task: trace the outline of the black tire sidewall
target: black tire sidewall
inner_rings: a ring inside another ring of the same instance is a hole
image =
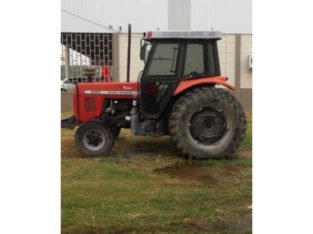
[[[230,156],[236,149],[242,139],[240,135],[242,132],[238,107],[240,110],[241,106],[237,101],[235,97],[226,90],[213,88],[198,88],[188,92],[179,99],[173,108],[170,120],[170,134],[176,145],[182,152],[184,154],[192,158],[202,159],[215,158],[225,158]],[[221,143],[219,144],[211,146],[207,146],[196,143],[191,134],[187,126],[194,113],[203,107],[207,107],[221,110],[230,129],[225,134],[221,140],[216,143]]]
[[[227,149],[232,141],[233,141],[234,135],[236,128],[236,124],[235,112],[233,108],[229,105],[221,100],[218,100],[213,98],[207,100],[207,103],[200,103],[197,105],[192,105],[188,111],[183,117],[180,124],[181,129],[183,130],[182,133],[186,140],[190,148],[189,153],[191,155],[194,157],[201,158],[211,157],[212,158],[219,158],[219,155],[223,155],[223,152],[227,151]],[[219,108],[223,113],[225,119],[227,123],[231,123],[230,129],[221,140],[223,141],[218,141],[216,146],[209,150],[209,147],[201,145],[198,146],[196,142],[192,137],[189,130],[186,126],[190,121],[192,117],[199,109],[204,107],[209,107],[214,109]],[[209,105],[208,102],[212,102]]]

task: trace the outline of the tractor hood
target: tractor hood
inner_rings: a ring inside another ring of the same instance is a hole
[[[106,101],[114,100],[119,99],[138,99],[138,86],[137,82],[93,82],[91,83],[79,83],[74,90],[73,95],[73,102],[75,117],[79,122],[84,122],[99,116]]]
[[[91,95],[105,95],[109,98],[116,99],[136,99],[137,97],[138,91],[138,87],[137,82],[94,82],[92,83],[80,83],[78,88],[80,94]]]

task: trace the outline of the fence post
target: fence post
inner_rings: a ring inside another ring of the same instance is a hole
[[[65,65],[65,79],[69,78],[70,70],[70,54],[69,47],[67,46],[65,46],[65,54],[64,52],[65,59],[64,57]]]
[[[117,33],[113,33],[112,40],[113,46],[112,44],[113,50],[113,54],[112,52],[113,57],[112,59],[113,69],[112,71],[113,81],[120,81],[119,72],[119,35],[121,34]]]

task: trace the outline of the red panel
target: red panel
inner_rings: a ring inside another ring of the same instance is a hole
[[[153,33],[151,31],[147,32],[147,33],[146,37],[149,38],[151,38]]]
[[[87,112],[95,112],[96,110],[96,101],[94,97],[86,97],[84,101],[85,103],[85,109],[83,109]]]
[[[215,77],[210,77],[198,79],[191,80],[187,80],[180,82],[173,95],[174,96],[191,87],[196,86],[202,84],[210,83],[210,84],[214,83],[212,84],[222,85],[232,90],[235,90],[235,87],[232,85],[226,82],[228,79],[227,77],[217,76]]]
[[[78,87],[79,89],[79,96],[78,101],[74,99],[74,109],[76,118],[80,122],[84,122],[99,116],[101,112],[105,100],[112,99],[133,99],[133,100],[138,98],[137,82],[93,82],[91,83],[79,83]],[[93,99],[92,104],[92,108],[89,100]],[[76,92],[74,91],[73,95],[75,96]],[[88,110],[85,108],[88,107]]]

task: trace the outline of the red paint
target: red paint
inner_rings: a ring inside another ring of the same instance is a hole
[[[149,95],[151,97],[156,97],[158,92],[158,88],[156,84],[157,83],[152,82],[154,83],[147,83],[146,88],[146,89],[145,93]]]
[[[97,93],[98,92],[108,92],[112,91],[119,92],[119,91],[126,92],[138,92],[138,86],[137,82],[93,82],[91,83],[79,83],[78,88],[78,94],[75,88],[73,94],[73,99],[75,118],[80,122],[84,122],[92,119],[99,116],[101,113],[103,105],[105,100],[116,99],[137,99],[139,94],[116,94],[112,93],[106,94]],[[92,101],[93,105],[93,108],[90,108],[90,103],[85,102],[90,102],[91,98],[95,100]],[[88,93],[84,93],[91,91],[96,93]],[[88,107],[88,110],[85,109]]]
[[[138,99],[138,82],[92,82],[90,83],[78,83],[78,93],[75,87],[73,94],[73,106],[76,119],[80,122],[85,122],[100,116],[103,106],[106,100],[119,99],[129,99],[134,100]],[[188,89],[188,88],[203,84],[211,84],[222,85],[230,89],[234,90],[234,86],[226,82],[228,78],[219,76],[217,77],[210,77],[198,79],[182,81],[180,83],[176,89],[173,95],[174,96]],[[155,88],[153,86],[149,87],[149,85],[147,90],[152,94],[155,92]]]
[[[235,90],[235,87],[232,85],[226,82],[228,79],[227,77],[217,76],[215,77],[210,77],[198,79],[181,81],[180,83],[176,89],[173,95],[174,96],[178,94],[191,87],[199,85],[208,83],[213,84],[222,85],[232,90]]]
[[[109,65],[102,65],[101,68],[101,80],[105,82],[111,82],[111,66]]]
[[[78,111],[78,99],[76,85],[75,86],[73,90],[73,111],[75,115],[75,117],[78,121],[79,120]]]
[[[146,36],[147,38],[151,38],[153,33],[150,31],[148,31]]]

